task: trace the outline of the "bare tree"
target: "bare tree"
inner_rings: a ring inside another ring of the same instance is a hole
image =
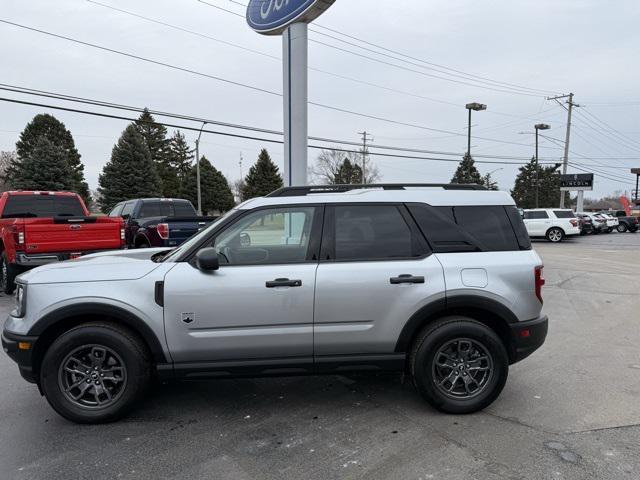
[[[17,156],[15,152],[5,151],[0,151],[0,187],[1,191],[9,190],[10,186],[7,181],[6,176],[7,170],[10,165],[17,160]]]
[[[362,161],[362,156],[360,152],[354,151],[346,151],[335,148],[331,149],[322,150],[318,156],[314,165],[309,168],[310,183],[315,184],[333,184],[340,183],[342,177],[341,172],[346,160],[353,165],[361,165]],[[366,168],[365,183],[373,183],[381,178],[379,168],[368,159]]]

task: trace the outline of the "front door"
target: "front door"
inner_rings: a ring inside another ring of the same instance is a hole
[[[249,212],[239,218],[207,243],[206,247],[214,246],[218,251],[221,265],[218,271],[202,272],[186,261],[179,263],[165,276],[165,324],[168,346],[174,362],[263,362],[267,360],[279,360],[283,363],[311,363],[313,351],[313,305],[319,243],[314,237],[319,237],[323,212],[321,207],[303,206],[262,209]]]
[[[524,212],[524,222],[526,226],[528,232],[530,236],[544,236],[551,224],[549,217],[546,211],[542,210],[532,210]]]
[[[316,283],[314,338],[315,362],[320,369],[325,364],[342,363],[367,359],[376,361],[393,360],[395,348],[402,329],[414,313],[432,303],[445,301],[445,289],[443,267],[431,252],[405,206],[392,204],[327,206],[326,219],[323,236],[323,245]]]

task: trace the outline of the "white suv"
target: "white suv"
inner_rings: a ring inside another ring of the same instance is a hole
[[[486,407],[499,395],[507,379],[509,365],[525,358],[544,343],[548,318],[542,314],[542,261],[532,248],[519,213],[508,193],[455,185],[370,185],[362,186],[289,187],[242,204],[174,250],[152,249],[106,252],[37,268],[17,278],[16,308],[8,317],[1,337],[5,351],[16,361],[24,378],[37,384],[55,411],[76,422],[93,423],[118,419],[137,402],[152,378],[194,379],[390,370],[408,373],[425,399],[437,409],[450,413],[469,413]]]
[[[523,214],[524,223],[530,237],[534,238],[536,237],[545,238],[551,242],[557,243],[562,241],[566,236],[579,235],[580,231],[579,222],[574,212],[569,209],[547,209],[540,208],[536,209],[524,209]]]

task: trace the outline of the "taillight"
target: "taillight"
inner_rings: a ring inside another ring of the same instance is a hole
[[[535,284],[535,293],[540,302],[543,303],[542,294],[542,286],[545,285],[545,280],[543,277],[543,266],[536,266],[534,270]]]
[[[160,238],[165,239],[165,240],[169,238],[169,225],[166,223],[161,223],[157,225],[157,232]]]
[[[25,242],[25,234],[21,227],[16,226],[12,226],[11,228],[10,226],[10,232],[12,233],[15,245],[19,247],[23,246]]]
[[[570,219],[570,221],[571,225],[575,227],[578,226],[578,223],[576,219]]]
[[[125,230],[126,229],[122,228],[120,230],[120,237],[121,241],[124,241],[125,239]]]

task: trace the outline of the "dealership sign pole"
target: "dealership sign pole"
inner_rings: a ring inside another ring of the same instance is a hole
[[[284,180],[285,186],[306,185],[307,181],[308,111],[307,113],[308,91],[308,30],[307,25],[333,4],[335,0],[251,0],[248,5],[246,18],[250,27],[257,32],[266,35],[283,35],[283,87],[284,109]]]

